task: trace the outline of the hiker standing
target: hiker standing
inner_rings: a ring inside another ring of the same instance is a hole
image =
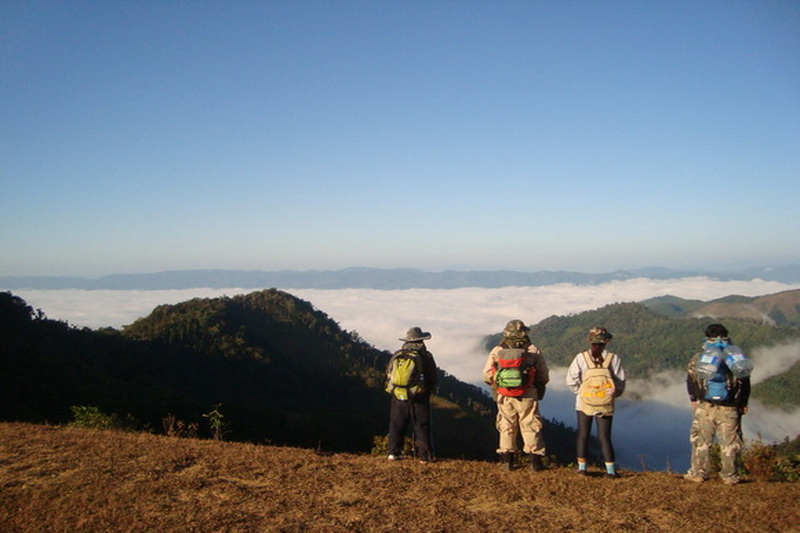
[[[431,333],[422,331],[418,326],[409,329],[404,337],[399,339],[403,344],[400,350],[393,354],[387,366],[387,381],[386,390],[392,394],[388,443],[388,460],[398,460],[402,458],[401,454],[406,430],[410,425],[413,431],[417,458],[423,463],[434,459],[431,431],[430,397],[437,385],[437,368],[432,354],[427,349],[423,341],[431,339]]]
[[[499,433],[499,445],[497,451],[502,462],[509,470],[513,468],[518,445],[518,437],[520,433],[523,440],[523,452],[532,456],[530,465],[533,470],[540,470],[544,467],[542,460],[546,452],[545,444],[542,432],[544,424],[539,409],[539,401],[544,397],[546,386],[549,380],[549,373],[544,357],[538,348],[532,344],[528,335],[529,329],[521,320],[511,320],[504,329],[502,339],[499,345],[493,348],[489,354],[482,374],[484,382],[491,386],[496,400],[498,411],[496,419],[496,426]]]
[[[605,327],[593,327],[588,334],[590,349],[576,355],[567,372],[566,384],[576,395],[576,408],[578,429],[576,451],[579,475],[587,475],[587,459],[588,443],[593,421],[596,420],[598,437],[606,470],[606,476],[610,478],[618,477],[611,435],[615,399],[623,394],[625,386],[625,375],[621,359],[618,355],[606,350],[607,343],[613,338]]]
[[[696,482],[704,482],[710,473],[710,452],[715,435],[719,444],[721,464],[720,476],[725,484],[735,484],[740,481],[736,473],[736,460],[743,446],[741,431],[741,417],[747,413],[750,390],[750,373],[753,365],[730,340],[727,329],[721,324],[711,324],[706,329],[702,352],[693,356],[689,362],[686,381],[688,394],[693,410],[693,417],[690,432],[691,454],[691,465],[684,479]]]

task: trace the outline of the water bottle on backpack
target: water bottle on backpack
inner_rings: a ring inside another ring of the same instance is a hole
[[[725,361],[728,367],[736,378],[744,378],[749,377],[753,369],[752,361],[746,356],[738,346],[730,345],[725,347],[724,351]]]
[[[717,344],[707,344],[698,359],[696,367],[697,376],[701,379],[710,380],[717,374],[720,365],[724,357],[722,350]]]

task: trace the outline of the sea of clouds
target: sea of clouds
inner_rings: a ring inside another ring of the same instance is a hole
[[[593,285],[560,284],[538,287],[383,290],[361,289],[326,290],[312,289],[283,289],[307,301],[336,320],[344,330],[353,331],[378,348],[392,351],[400,347],[399,339],[409,327],[418,326],[433,334],[428,344],[440,367],[463,381],[478,384],[486,356],[482,343],[484,335],[499,332],[510,319],[519,318],[531,325],[549,316],[578,313],[612,303],[638,301],[657,296],[670,295],[691,299],[708,300],[730,295],[756,296],[800,288],[800,284],[793,285],[760,280],[744,281],[717,281],[700,277],[674,280],[637,279]],[[625,468],[682,471],[688,467],[688,431],[691,415],[682,372],[661,374],[649,380],[629,380],[627,396],[641,399],[620,399],[614,420],[613,439],[620,464]],[[31,306],[42,311],[50,318],[67,321],[74,326],[96,328],[109,326],[119,328],[147,315],[158,305],[176,303],[196,298],[210,298],[248,293],[255,289],[200,289],[135,291],[85,290],[14,290]],[[756,402],[751,402],[750,414],[744,417],[743,430],[746,438],[774,442],[800,434],[800,408],[790,412],[768,409]],[[551,382],[541,408],[544,416],[575,427],[574,395],[564,385],[566,368],[551,368]],[[754,383],[781,372],[800,359],[799,341],[750,353],[756,362]]]

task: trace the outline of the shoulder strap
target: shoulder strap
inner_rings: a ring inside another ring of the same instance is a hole
[[[610,368],[611,362],[615,354],[607,351],[607,358],[606,356],[600,365],[596,364],[591,357],[590,352],[587,350],[582,353],[583,356],[588,368]]]

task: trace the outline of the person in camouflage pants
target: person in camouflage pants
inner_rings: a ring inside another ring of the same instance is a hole
[[[706,481],[710,472],[710,459],[711,449],[715,435],[720,447],[721,465],[720,476],[725,484],[736,484],[739,480],[736,471],[736,461],[743,446],[741,431],[741,416],[747,413],[747,407],[750,391],[750,377],[735,378],[723,362],[719,369],[724,373],[727,392],[724,397],[712,400],[707,398],[708,382],[698,377],[697,364],[700,354],[696,354],[689,362],[687,376],[687,390],[693,409],[693,418],[690,431],[691,455],[691,466],[684,479],[696,482]],[[704,346],[709,345],[726,346],[731,344],[727,330],[722,324],[712,324],[706,329]]]

